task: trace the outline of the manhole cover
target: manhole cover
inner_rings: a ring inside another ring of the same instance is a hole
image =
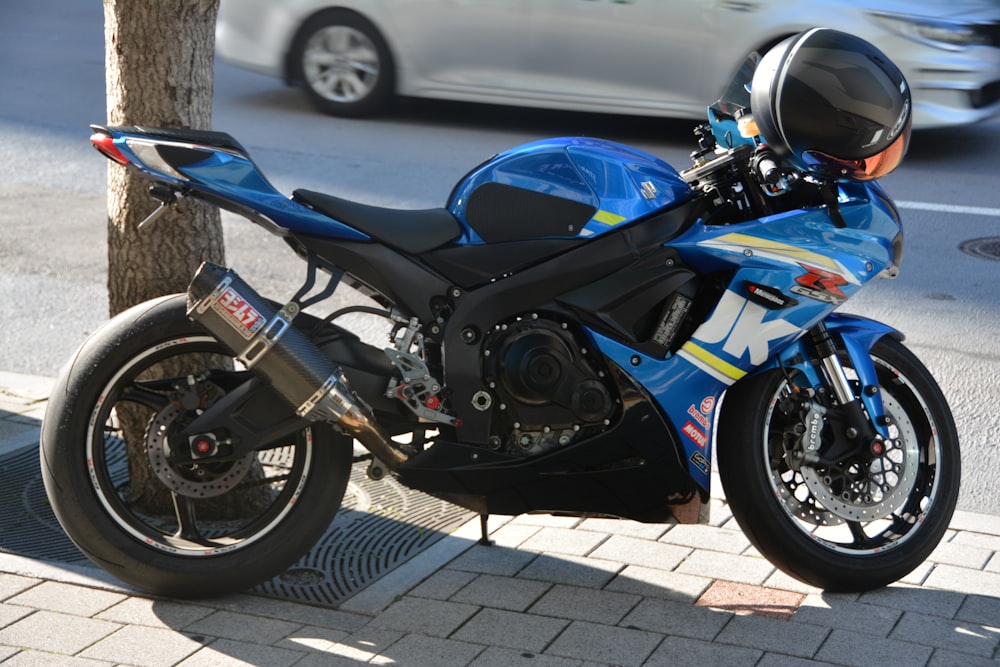
[[[1000,261],[1000,237],[985,237],[965,241],[959,244],[959,249],[963,252],[974,257],[997,261]]]
[[[322,605],[336,605],[411,558],[463,524],[473,516],[470,512],[446,502],[407,488],[390,479],[375,483],[365,476],[366,462],[355,465],[341,508],[325,534],[301,560],[282,574],[254,589],[258,594]],[[38,559],[68,563],[89,562],[63,532],[48,503],[39,467],[38,449],[35,444],[0,457],[0,487],[6,492],[0,495],[0,551]]]

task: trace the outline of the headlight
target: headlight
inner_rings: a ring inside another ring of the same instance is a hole
[[[936,19],[877,13],[873,13],[874,18],[891,31],[918,42],[949,50],[959,50],[969,46],[990,44],[990,39],[981,25]]]

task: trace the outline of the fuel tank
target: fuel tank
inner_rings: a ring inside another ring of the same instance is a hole
[[[458,182],[449,199],[448,208],[463,224],[464,236],[461,242],[469,244],[490,243],[542,238],[584,238],[602,235],[616,228],[685,201],[691,197],[690,189],[671,165],[649,154],[614,142],[590,138],[568,137],[541,140],[523,145],[498,154],[477,167]]]

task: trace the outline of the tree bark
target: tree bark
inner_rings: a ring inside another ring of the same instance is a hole
[[[211,130],[215,26],[219,0],[104,0],[105,26],[106,84],[109,124]],[[130,169],[108,162],[108,292],[110,316],[149,299],[186,290],[189,281],[203,260],[225,265],[223,235],[218,208],[189,198],[140,232],[137,226],[160,205],[148,195],[149,182]],[[151,418],[149,411],[139,406],[117,408],[128,452],[130,480],[129,501],[150,513],[169,515],[174,511],[171,496],[152,471],[145,450],[146,428]],[[246,510],[267,499],[266,488],[233,494],[202,504],[205,514],[228,514],[239,507]],[[181,371],[161,363],[157,372],[169,377]],[[259,476],[259,466],[250,473],[250,479]],[[206,357],[206,368],[213,363]]]
[[[106,82],[109,124],[210,130],[213,83],[214,33],[219,0],[105,0]],[[198,201],[184,200],[178,213],[170,212],[138,233],[137,225],[160,205],[148,196],[148,181],[114,163],[109,163],[108,182],[108,291],[110,316],[155,296],[183,291],[202,260],[225,264],[223,237],[218,209]]]

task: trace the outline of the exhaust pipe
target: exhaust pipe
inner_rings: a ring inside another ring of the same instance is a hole
[[[189,285],[187,316],[205,328],[236,355],[237,359],[266,381],[295,408],[299,417],[331,422],[356,439],[390,469],[395,471],[408,457],[383,432],[375,421],[369,406],[353,393],[341,368],[323,354],[291,321],[297,313],[296,304],[290,304],[278,311],[231,270],[204,261]]]

